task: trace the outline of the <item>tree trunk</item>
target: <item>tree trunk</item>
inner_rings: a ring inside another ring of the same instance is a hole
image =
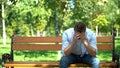
[[[4,4],[2,2],[2,21],[3,33],[3,45],[6,46],[6,33],[5,26],[4,13]]]
[[[98,36],[98,26],[96,26],[96,36]]]
[[[31,27],[31,36],[34,36],[34,32],[32,26]]]
[[[58,27],[58,10],[56,8],[55,15],[55,22],[56,20],[55,30],[56,36],[59,36]],[[60,60],[61,56],[61,51],[58,51],[58,60]]]
[[[55,29],[55,33],[57,37],[59,35],[58,28],[58,10],[56,8],[55,13],[55,23],[56,21]]]
[[[119,34],[119,29],[117,27],[117,31],[116,36],[120,35]]]

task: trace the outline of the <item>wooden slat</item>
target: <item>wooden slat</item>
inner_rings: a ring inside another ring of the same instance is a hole
[[[97,39],[97,43],[102,42],[113,42],[113,37],[112,36],[106,37],[102,37],[98,36]]]
[[[112,67],[116,68],[117,64],[116,62],[100,62],[100,67]]]
[[[12,66],[11,67],[13,66],[18,67],[59,67],[59,62],[26,62],[20,61],[22,62],[8,62],[3,65],[6,67]],[[117,64],[114,62],[100,62],[100,67],[115,67]],[[75,63],[77,64],[71,64],[68,66],[73,67],[91,67],[91,65],[89,64],[79,63]]]
[[[98,50],[113,50],[113,44],[97,44]]]
[[[16,50],[61,50],[61,46],[63,45],[59,44],[13,44],[13,48],[11,49]]]
[[[11,66],[20,67],[59,67],[59,62],[9,62],[3,65],[6,67],[9,67],[7,66],[13,67]]]
[[[114,62],[100,62],[100,67],[115,67],[117,64]],[[79,63],[75,63],[77,64],[70,64],[70,67],[91,67],[91,65],[89,64]]]
[[[56,37],[33,37],[21,36],[13,36],[13,42],[16,42],[14,43],[19,42],[44,42],[42,43],[47,42],[62,42],[62,38],[60,36]]]

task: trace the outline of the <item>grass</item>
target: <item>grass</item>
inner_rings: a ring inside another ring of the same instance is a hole
[[[45,60],[49,61],[47,60],[52,61],[57,61],[58,60],[57,55],[57,51],[16,51],[18,52],[14,52],[14,54],[15,58],[13,58],[17,61],[20,61],[18,60],[23,61],[45,61]],[[102,61],[106,60],[107,61],[111,61],[112,60],[111,56],[112,56],[110,51],[99,51],[97,57]],[[2,54],[6,53],[10,53],[10,39],[7,39],[7,45],[5,46],[2,45],[2,41],[0,38],[0,64],[2,60],[1,59]],[[116,53],[120,55],[120,39],[118,40],[116,40],[115,42],[116,48],[115,46],[116,50]],[[120,37],[116,37],[116,38],[120,38]],[[0,67],[1,68],[1,65]]]
[[[18,60],[24,61],[47,61],[45,60],[53,61],[57,61],[57,51],[19,51],[15,52],[14,56],[15,54],[15,60],[20,61]],[[19,58],[20,59],[18,59],[18,58]]]
[[[11,52],[10,51],[10,47],[8,43],[5,48],[4,46],[0,44],[0,65],[2,61],[1,57],[2,59],[2,54],[7,53]],[[1,65],[0,68],[2,68]]]

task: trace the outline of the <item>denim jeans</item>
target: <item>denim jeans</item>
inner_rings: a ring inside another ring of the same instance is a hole
[[[92,57],[91,55],[87,54],[86,54],[82,57],[78,56],[80,55],[71,54],[67,56],[63,56],[60,61],[60,68],[68,68],[69,64],[74,63],[82,63],[91,64],[92,68],[100,68],[100,62],[98,58],[96,57]]]

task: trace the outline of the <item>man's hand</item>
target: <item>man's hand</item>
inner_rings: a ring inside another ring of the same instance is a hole
[[[83,42],[86,40],[86,36],[84,31],[83,33],[82,31],[80,40]]]
[[[73,41],[69,44],[69,46],[65,48],[64,53],[66,55],[72,54],[71,53],[72,49],[74,45],[80,37],[80,34],[76,32],[75,33],[73,37]]]
[[[75,33],[73,39],[73,41],[77,41],[80,37],[80,33],[76,32]]]
[[[79,40],[83,41],[87,39],[86,38],[85,32],[79,33],[80,32],[75,32],[73,39],[73,41],[77,42],[75,41]]]
[[[81,38],[81,34],[77,32],[76,31],[73,37],[73,40],[68,47],[66,47],[64,51],[65,55],[67,55],[71,54],[72,49],[74,45],[77,41],[77,40]]]

